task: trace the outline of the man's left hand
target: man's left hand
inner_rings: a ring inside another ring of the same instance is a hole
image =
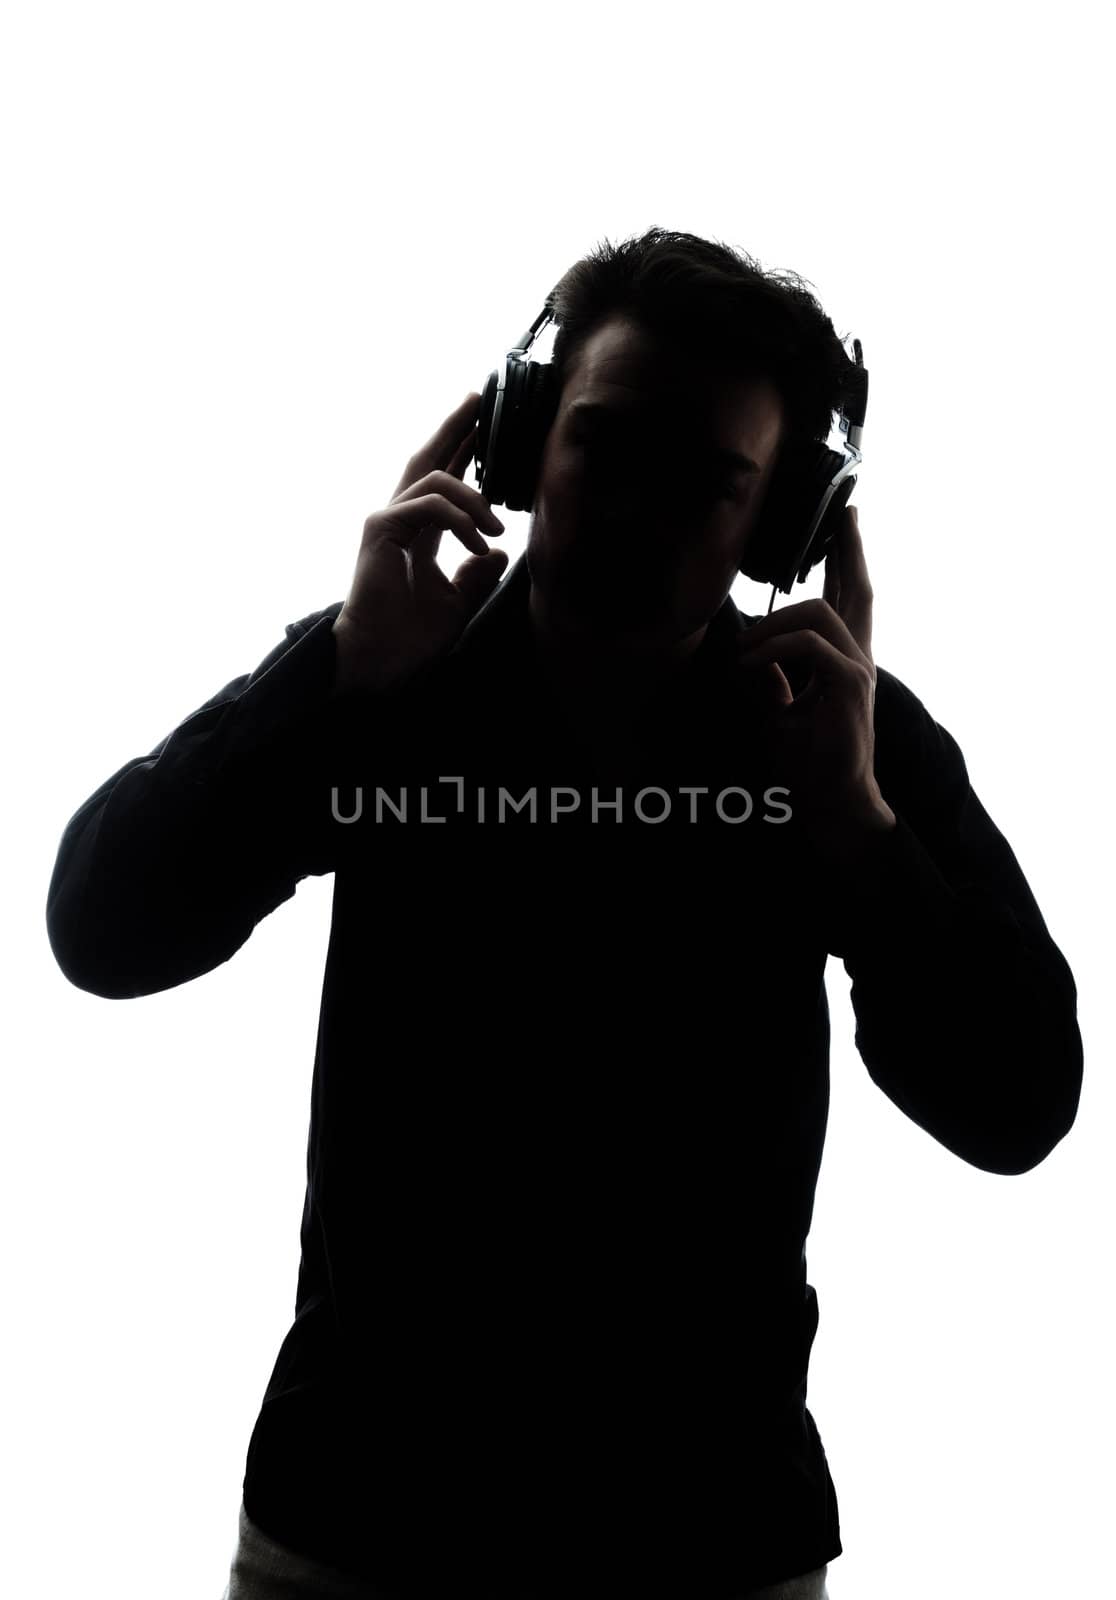
[[[787,787],[792,814],[825,852],[838,852],[896,824],[895,814],[883,798],[874,774],[874,704],[877,673],[871,652],[873,598],[855,508],[849,506],[842,528],[826,552],[823,597],[789,605],[744,629],[738,646],[742,683],[765,735],[772,783]],[[795,694],[787,672],[801,688]]]

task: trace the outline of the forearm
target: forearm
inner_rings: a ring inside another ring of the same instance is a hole
[[[951,885],[906,822],[892,812],[893,824],[880,817],[855,829],[813,837],[818,873],[823,884],[828,948],[841,957],[852,980],[857,1046],[874,1082],[912,1119],[965,1160],[991,1172],[1024,1172],[1042,1160],[1073,1124],[1082,1080],[1082,1046],[1076,1019],[1076,990],[1068,965],[1044,929],[987,891]]]

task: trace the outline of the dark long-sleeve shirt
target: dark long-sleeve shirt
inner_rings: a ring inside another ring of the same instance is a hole
[[[334,900],[314,1070],[295,1316],[272,1370],[248,1450],[243,1492],[248,1516],[284,1545],[400,1593],[731,1595],[820,1566],[842,1552],[834,1484],[805,1392],[818,1311],[805,1256],[827,1119],[829,1022],[823,974],[832,953],[851,975],[857,1046],[875,1084],[937,1141],[986,1172],[1021,1174],[1041,1161],[1074,1123],[1083,1071],[1074,982],[1008,845],[972,791],[959,746],[897,677],[877,669],[875,776],[898,825],[872,842],[854,890],[836,905],[735,690],[733,637],[744,621],[729,598],[659,707],[651,744],[616,794],[545,689],[527,616],[528,572],[522,556],[449,654],[393,695],[332,694],[337,603],[299,621],[254,672],[231,681],[149,753],[114,772],[67,824],[48,893],[47,929],[59,967],[79,987],[113,999],[149,994],[195,978],[228,959],[307,874],[334,873]]]

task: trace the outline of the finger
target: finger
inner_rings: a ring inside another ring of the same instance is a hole
[[[456,477],[442,469],[428,474],[422,479],[402,490],[392,501],[393,505],[433,493],[439,494],[468,511],[477,523],[486,525],[492,533],[504,532],[504,524],[478,489],[463,483],[460,477]]]
[[[857,507],[849,506],[846,510],[846,525],[841,542],[841,609],[843,618],[850,632],[864,653],[871,658],[871,646],[873,610],[873,594],[860,533]]]
[[[489,548],[475,525],[482,522],[491,534],[504,532],[504,525],[478,491],[454,478],[452,492],[439,493],[431,488],[423,494],[418,483],[403,491],[392,503],[392,507],[402,504],[407,505],[433,500],[436,504],[434,515],[425,517],[420,528],[406,541],[412,581],[416,583],[421,575],[430,576],[437,571],[436,560],[443,533],[448,527],[477,555],[487,555]],[[437,474],[432,474],[429,481],[437,482]],[[449,517],[450,507],[458,514]]]
[[[472,392],[445,420],[430,438],[409,460],[394,492],[392,498],[432,470],[445,469],[476,423],[482,396],[476,392]]]
[[[842,688],[849,685],[855,673],[865,670],[864,663],[854,660],[845,652],[819,633],[812,630],[799,630],[765,639],[748,646],[741,644],[740,653],[741,664],[749,668],[775,662],[782,668],[789,664],[797,663],[811,667],[814,692],[824,687]]]
[[[432,533],[440,537],[442,531],[450,531],[471,551],[480,555],[487,554],[489,548],[477,527],[472,513],[440,493],[428,493],[393,501],[390,506],[369,519],[365,529],[376,538],[389,541],[404,549],[413,550],[417,542],[417,553],[420,557],[429,549]]]
[[[507,551],[494,546],[486,556],[470,556],[459,566],[452,580],[453,585],[466,599],[470,612],[475,611],[494,590],[498,583],[509,558]]]
[[[739,639],[742,648],[753,649],[769,639],[789,637],[804,630],[811,630],[825,638],[850,660],[871,667],[871,659],[864,651],[842,617],[826,597],[791,604],[750,624],[741,631]],[[838,556],[838,575],[836,581],[840,588],[840,595],[844,603],[844,593]]]
[[[444,530],[441,526],[433,526],[418,534],[409,548],[413,564],[420,564],[428,568],[435,563]],[[504,525],[481,495],[469,486],[465,486],[473,511],[474,521],[483,520],[493,533],[504,532]],[[462,481],[463,470],[473,453],[476,430],[474,429],[459,448],[446,469],[447,475]],[[411,491],[415,486],[401,493],[401,499],[411,498]]]
[[[455,477],[462,478],[475,453],[477,430],[475,425],[454,454],[445,470]]]
[[[413,582],[432,571],[440,571],[436,560],[445,529],[437,524],[432,524],[418,532],[408,546],[407,550]]]

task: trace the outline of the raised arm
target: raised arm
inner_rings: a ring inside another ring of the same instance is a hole
[[[1053,942],[1013,852],[973,792],[960,748],[907,687],[875,664],[871,651],[873,599],[855,508],[848,507],[842,531],[827,553],[824,597],[783,608],[745,631],[739,642],[742,673],[774,766],[783,775],[814,859],[807,890],[830,951],[841,957],[852,980],[857,1046],[873,1080],[897,1106],[947,1148],[984,1171],[1015,1175],[1036,1166],[1073,1125],[1084,1069],[1074,981],[1065,959]]]
[[[105,781],[66,824],[49,887],[46,918],[50,945],[62,971],[76,986],[107,998],[129,998],[166,989],[205,973],[234,954],[262,918],[292,896],[300,879],[332,870],[343,839],[328,812],[329,767],[355,725],[362,741],[389,738],[400,695],[450,648],[499,580],[507,554],[487,547],[476,523],[503,531],[483,496],[460,481],[474,447],[480,394],[471,394],[412,457],[388,506],[366,518],[348,598],[287,627],[287,637],[253,672],[230,681],[146,756],[131,760]],[[449,580],[434,559],[446,527],[473,553]]]

